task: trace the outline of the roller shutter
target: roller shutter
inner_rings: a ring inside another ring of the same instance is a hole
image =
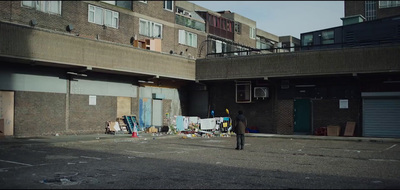
[[[368,137],[383,137],[400,138],[400,99],[397,93],[371,93],[367,94],[363,93],[363,136]]]

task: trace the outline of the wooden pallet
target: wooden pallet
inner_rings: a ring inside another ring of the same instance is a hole
[[[117,118],[117,121],[119,124],[121,131],[123,131],[123,133],[128,133],[127,127],[123,119],[124,118]]]

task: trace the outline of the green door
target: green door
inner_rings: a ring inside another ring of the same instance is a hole
[[[295,99],[294,102],[294,133],[301,134],[308,134],[310,133],[311,123],[311,104],[309,99]]]

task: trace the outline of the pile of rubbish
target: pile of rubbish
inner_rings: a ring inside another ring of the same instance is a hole
[[[215,137],[230,137],[230,128],[227,133],[224,133],[219,130],[215,129],[216,128],[209,130],[201,130],[200,128],[200,124],[195,123],[191,123],[190,125],[189,123],[188,129],[179,132],[182,134],[184,134],[185,135],[181,137],[185,139],[187,138],[198,137],[206,138]]]
[[[121,118],[117,118],[116,122],[110,121],[106,121],[105,132],[107,134],[130,134],[140,132],[151,133],[155,136],[170,135],[182,135],[182,138],[187,138],[200,137],[204,138],[217,137],[229,137],[233,134],[232,129],[232,122],[230,117],[217,117],[201,119],[199,117],[187,116],[176,116],[168,122],[169,126],[159,127],[152,126],[150,127],[146,127],[140,126],[137,120],[135,114],[131,116],[124,116]]]

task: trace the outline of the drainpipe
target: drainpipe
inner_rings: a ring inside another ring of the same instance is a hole
[[[65,130],[68,131],[69,129],[69,116],[70,114],[69,112],[70,108],[69,110],[70,104],[70,99],[71,83],[71,77],[69,74],[67,77],[67,85],[66,100],[65,117]]]
[[[313,125],[314,121],[314,117],[313,104],[314,103],[313,99],[310,99],[311,109],[311,135],[315,134],[314,133],[314,123]]]
[[[137,113],[136,117],[137,115],[137,120],[139,124],[141,123],[140,118],[140,92],[139,94],[140,90],[140,86],[138,84],[137,89]],[[144,126],[140,127],[143,128],[143,127]]]

